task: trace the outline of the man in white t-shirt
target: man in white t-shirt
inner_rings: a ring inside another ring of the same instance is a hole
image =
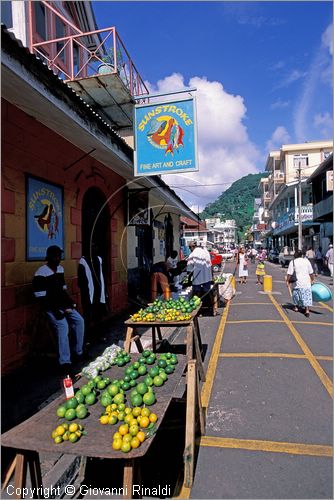
[[[328,268],[330,272],[331,277],[333,278],[333,245],[331,244],[330,243],[329,248],[326,254],[326,260]]]

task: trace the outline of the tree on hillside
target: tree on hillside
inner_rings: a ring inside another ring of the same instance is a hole
[[[260,197],[260,193],[258,187],[261,177],[266,175],[262,173],[257,174],[249,174],[236,181],[214,201],[208,204],[200,215],[201,219],[209,218],[219,213],[222,220],[231,219],[235,219],[238,229],[239,241],[244,235],[244,234],[251,225],[254,211],[254,198]]]

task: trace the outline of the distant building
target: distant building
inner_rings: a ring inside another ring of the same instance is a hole
[[[308,179],[308,183],[312,185],[313,217],[314,222],[319,223],[318,230],[313,235],[313,244],[314,248],[321,246],[324,252],[327,250],[329,243],[333,243],[333,153],[327,157]]]
[[[187,249],[190,241],[196,241],[198,246],[206,246],[208,239],[207,234],[208,236],[208,230],[205,221],[198,220],[197,222],[192,219],[182,216],[180,220],[182,226],[183,234],[183,244],[182,246],[185,253],[187,253]]]
[[[220,218],[210,218],[205,220],[208,231],[208,240],[214,243],[228,248],[233,247],[236,243],[236,234],[237,228],[235,220],[229,220],[221,221]]]

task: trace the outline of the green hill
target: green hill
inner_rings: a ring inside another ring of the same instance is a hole
[[[258,187],[260,179],[267,175],[263,173],[257,174],[249,174],[237,180],[213,202],[208,204],[200,215],[201,219],[209,218],[220,212],[221,220],[234,219],[238,227],[238,231],[239,239],[241,239],[246,231],[252,223],[252,219],[254,210],[254,198],[260,197],[260,193]]]

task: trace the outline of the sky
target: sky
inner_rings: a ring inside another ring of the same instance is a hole
[[[162,177],[194,211],[202,210],[207,203],[214,200],[234,181],[245,175],[264,171],[269,151],[277,149],[283,144],[329,139],[333,138],[332,119],[332,24],[333,20],[332,1],[316,1],[244,2],[208,2],[104,1],[92,2],[99,29],[114,25],[151,93],[166,92],[196,87],[199,172],[184,174],[166,175]],[[176,189],[177,184],[190,187]]]

